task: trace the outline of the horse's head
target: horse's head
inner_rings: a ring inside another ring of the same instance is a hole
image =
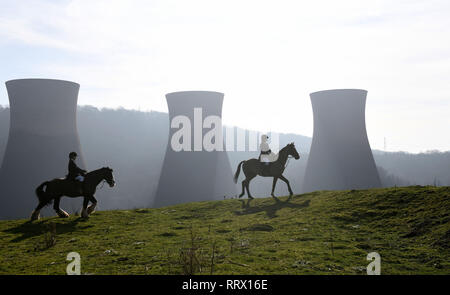
[[[293,156],[297,161],[300,157],[300,156],[295,147],[295,146],[293,142],[287,145],[287,149],[288,155],[289,155]]]
[[[103,173],[103,179],[108,183],[110,187],[114,187],[115,186],[115,182],[113,174],[113,169],[112,169],[108,167],[104,167],[103,169],[102,167]]]

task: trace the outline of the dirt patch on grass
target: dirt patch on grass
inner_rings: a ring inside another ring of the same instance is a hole
[[[133,212],[140,213],[148,213],[151,211],[147,209],[137,209]]]
[[[219,229],[217,230],[216,231],[216,232],[221,234],[226,233],[232,232],[230,231],[232,230],[223,229]]]
[[[170,232],[166,232],[162,233],[158,236],[167,237],[172,237],[176,236],[176,233]]]
[[[256,225],[252,225],[246,228],[244,228],[244,230],[251,231],[267,231],[265,232],[273,231],[274,229],[271,225],[265,224],[254,224]]]

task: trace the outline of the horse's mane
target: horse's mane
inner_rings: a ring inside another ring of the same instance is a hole
[[[112,170],[111,168],[107,167],[104,167],[94,170],[91,171],[86,174],[86,176],[89,175],[96,174],[101,171],[104,170]]]
[[[291,143],[288,144],[279,151],[279,154],[293,144]]]

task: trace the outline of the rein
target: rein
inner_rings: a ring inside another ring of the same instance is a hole
[[[295,158],[293,156],[287,155],[287,160],[284,166],[284,169],[286,169],[288,165],[291,158]],[[284,148],[280,150],[279,154],[286,148],[285,146]]]
[[[290,161],[290,159],[295,158],[292,156],[288,156],[287,161],[284,167],[286,169]]]
[[[102,179],[95,187],[96,190],[98,190],[102,189],[106,181],[105,179]],[[92,174],[102,169],[99,169],[97,170],[89,172],[92,173]],[[101,187],[99,188],[97,188],[100,184],[101,182]]]
[[[285,162],[284,169],[286,169],[290,161],[290,159],[295,158],[294,156],[288,154],[287,157],[286,164]],[[283,150],[288,146],[284,147],[284,148],[280,150],[279,154],[282,154],[280,153],[284,151]]]
[[[101,182],[101,186],[98,190],[102,189],[106,181],[104,178]]]

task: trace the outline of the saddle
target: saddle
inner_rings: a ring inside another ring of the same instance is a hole
[[[258,156],[258,161],[262,163],[272,163],[277,161],[278,159],[279,154],[272,153],[272,151],[270,150],[266,152],[262,152],[261,150],[259,157]]]
[[[261,171],[261,176],[270,176],[270,171],[273,164],[273,162],[258,162],[260,163]]]
[[[74,191],[75,191],[80,194],[83,194],[83,183],[77,180],[72,178],[66,177],[65,180],[73,187]]]

